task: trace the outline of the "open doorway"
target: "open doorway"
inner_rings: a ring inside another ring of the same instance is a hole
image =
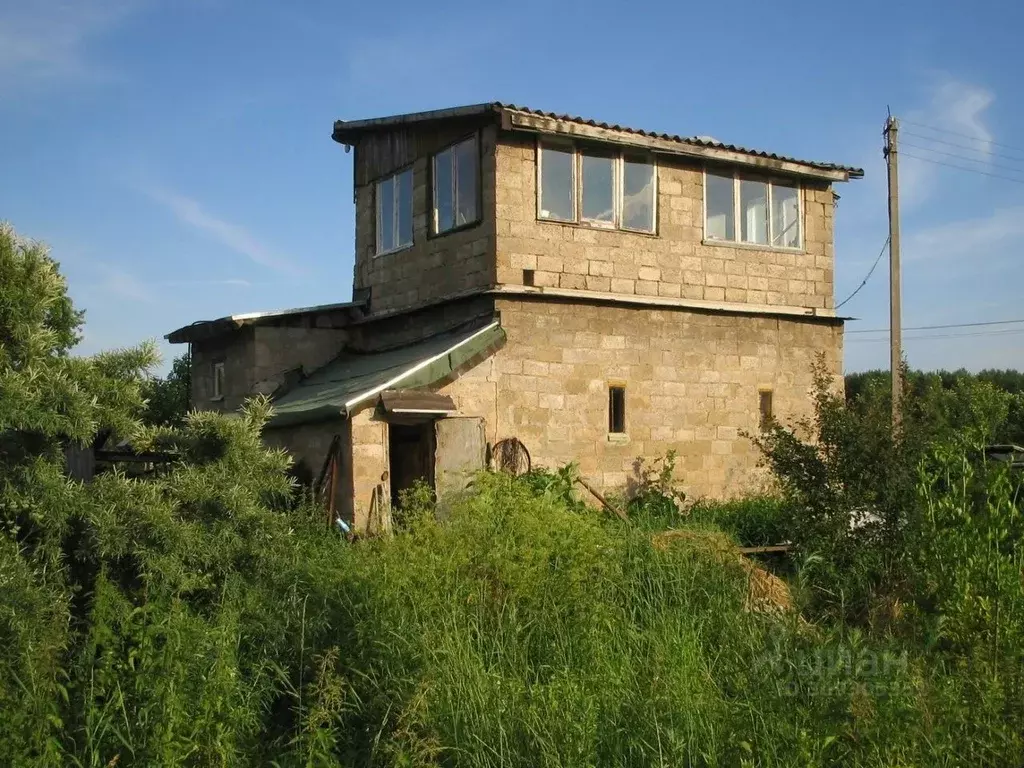
[[[414,486],[419,479],[434,487],[435,432],[433,420],[427,420],[419,423],[411,424],[390,423],[389,428],[389,466],[391,485],[392,507],[398,507],[401,492]]]

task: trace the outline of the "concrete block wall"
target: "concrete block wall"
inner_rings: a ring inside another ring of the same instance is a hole
[[[278,327],[267,326],[254,328],[253,370],[250,375],[255,386],[262,385],[269,393],[287,372],[301,366],[306,374],[317,369],[339,355],[349,336],[348,331],[344,329],[305,327]]]
[[[439,235],[432,235],[431,156],[471,134],[472,128],[456,124],[429,132],[425,129],[416,136],[416,156],[411,162],[413,170],[413,246],[394,253],[376,256],[375,182],[406,166],[409,161],[401,151],[394,150],[392,163],[378,153],[371,158],[371,146],[356,146],[356,163],[374,162],[373,177],[356,186],[356,243],[354,289],[371,289],[371,313],[377,314],[418,307],[450,296],[490,287],[494,281],[494,152],[497,129],[490,125],[479,130],[481,153],[481,219],[478,225]],[[356,174],[369,177],[369,172]]]
[[[191,344],[191,404],[194,409],[232,411],[237,409],[251,393],[254,384],[253,371],[255,363],[254,333],[252,328],[244,328],[231,335]],[[214,400],[214,365],[219,362],[225,363],[224,392],[224,400]]]
[[[651,458],[677,450],[677,477],[690,496],[731,497],[759,487],[766,479],[757,469],[757,455],[750,441],[740,434],[758,430],[760,390],[772,389],[774,414],[784,423],[811,415],[812,364],[820,352],[838,380],[841,376],[842,328],[810,320],[527,300],[500,300],[499,307],[508,342],[500,351],[440,390],[452,395],[461,413],[485,417],[488,442],[514,436],[525,442],[535,464],[555,466],[576,460],[583,475],[604,490],[625,489],[635,477],[634,462],[639,455]],[[626,436],[608,435],[608,386],[612,384],[626,386]]]
[[[534,136],[502,131],[496,147],[496,276],[499,284],[523,285],[523,269],[534,270],[534,284],[539,286],[631,295],[747,303],[780,307],[801,307],[830,312],[834,306],[833,197],[829,184],[803,182],[804,240],[802,251],[704,242],[703,167],[698,161],[658,156],[657,234],[652,235],[545,221],[537,219],[537,144]]]
[[[372,404],[355,413],[350,420],[351,450],[352,467],[351,476],[352,519],[356,530],[365,531],[369,525],[375,491],[390,505],[389,456],[388,424],[376,416]]]
[[[343,460],[338,484],[336,488],[336,507],[345,515],[351,515],[351,484],[347,476],[351,464],[347,460],[350,426],[347,420],[338,418],[314,423],[265,430],[262,437],[265,444],[272,448],[284,448],[290,453],[296,464],[302,463],[310,474],[313,481],[317,480],[323,467],[335,435],[341,436]]]

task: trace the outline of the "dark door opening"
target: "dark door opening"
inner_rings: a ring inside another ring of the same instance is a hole
[[[400,424],[390,423],[389,428],[389,464],[391,487],[392,505],[398,507],[401,492],[414,486],[417,480],[422,480],[432,487],[434,483],[434,466],[435,444],[433,420],[415,424]]]

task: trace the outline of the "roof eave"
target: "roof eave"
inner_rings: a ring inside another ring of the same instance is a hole
[[[366,297],[353,301],[281,310],[245,313],[204,321],[197,321],[171,332],[163,337],[170,343],[186,343],[211,339],[226,333],[230,333],[250,325],[262,324],[279,319],[323,312],[332,312],[362,308],[367,305]]]
[[[540,134],[569,136],[641,148],[657,153],[692,157],[709,161],[766,169],[798,176],[844,182],[854,178],[862,178],[865,172],[861,169],[798,161],[794,159],[768,156],[758,153],[696,141],[685,141],[675,137],[665,137],[630,131],[525,111],[510,109],[503,109],[503,121],[510,129]]]
[[[338,120],[334,123],[332,139],[341,144],[351,145],[358,136],[365,132],[411,124],[434,121],[456,119],[476,116],[500,111],[500,106],[494,103],[481,103],[472,105],[366,119],[349,121]]]

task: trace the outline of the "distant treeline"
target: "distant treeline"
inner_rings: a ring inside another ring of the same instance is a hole
[[[989,384],[1003,391],[1017,396],[1015,404],[1011,407],[1009,417],[996,437],[996,442],[1013,443],[1024,446],[1024,372],[1010,369],[986,369],[974,374],[962,369],[955,371],[938,370],[930,372],[911,370],[907,371],[907,388],[923,400],[927,400],[929,393],[935,394],[953,389],[957,382],[969,381]],[[854,407],[871,391],[885,391],[889,386],[889,370],[873,370],[864,372],[852,373],[845,376],[846,399],[849,406]]]

